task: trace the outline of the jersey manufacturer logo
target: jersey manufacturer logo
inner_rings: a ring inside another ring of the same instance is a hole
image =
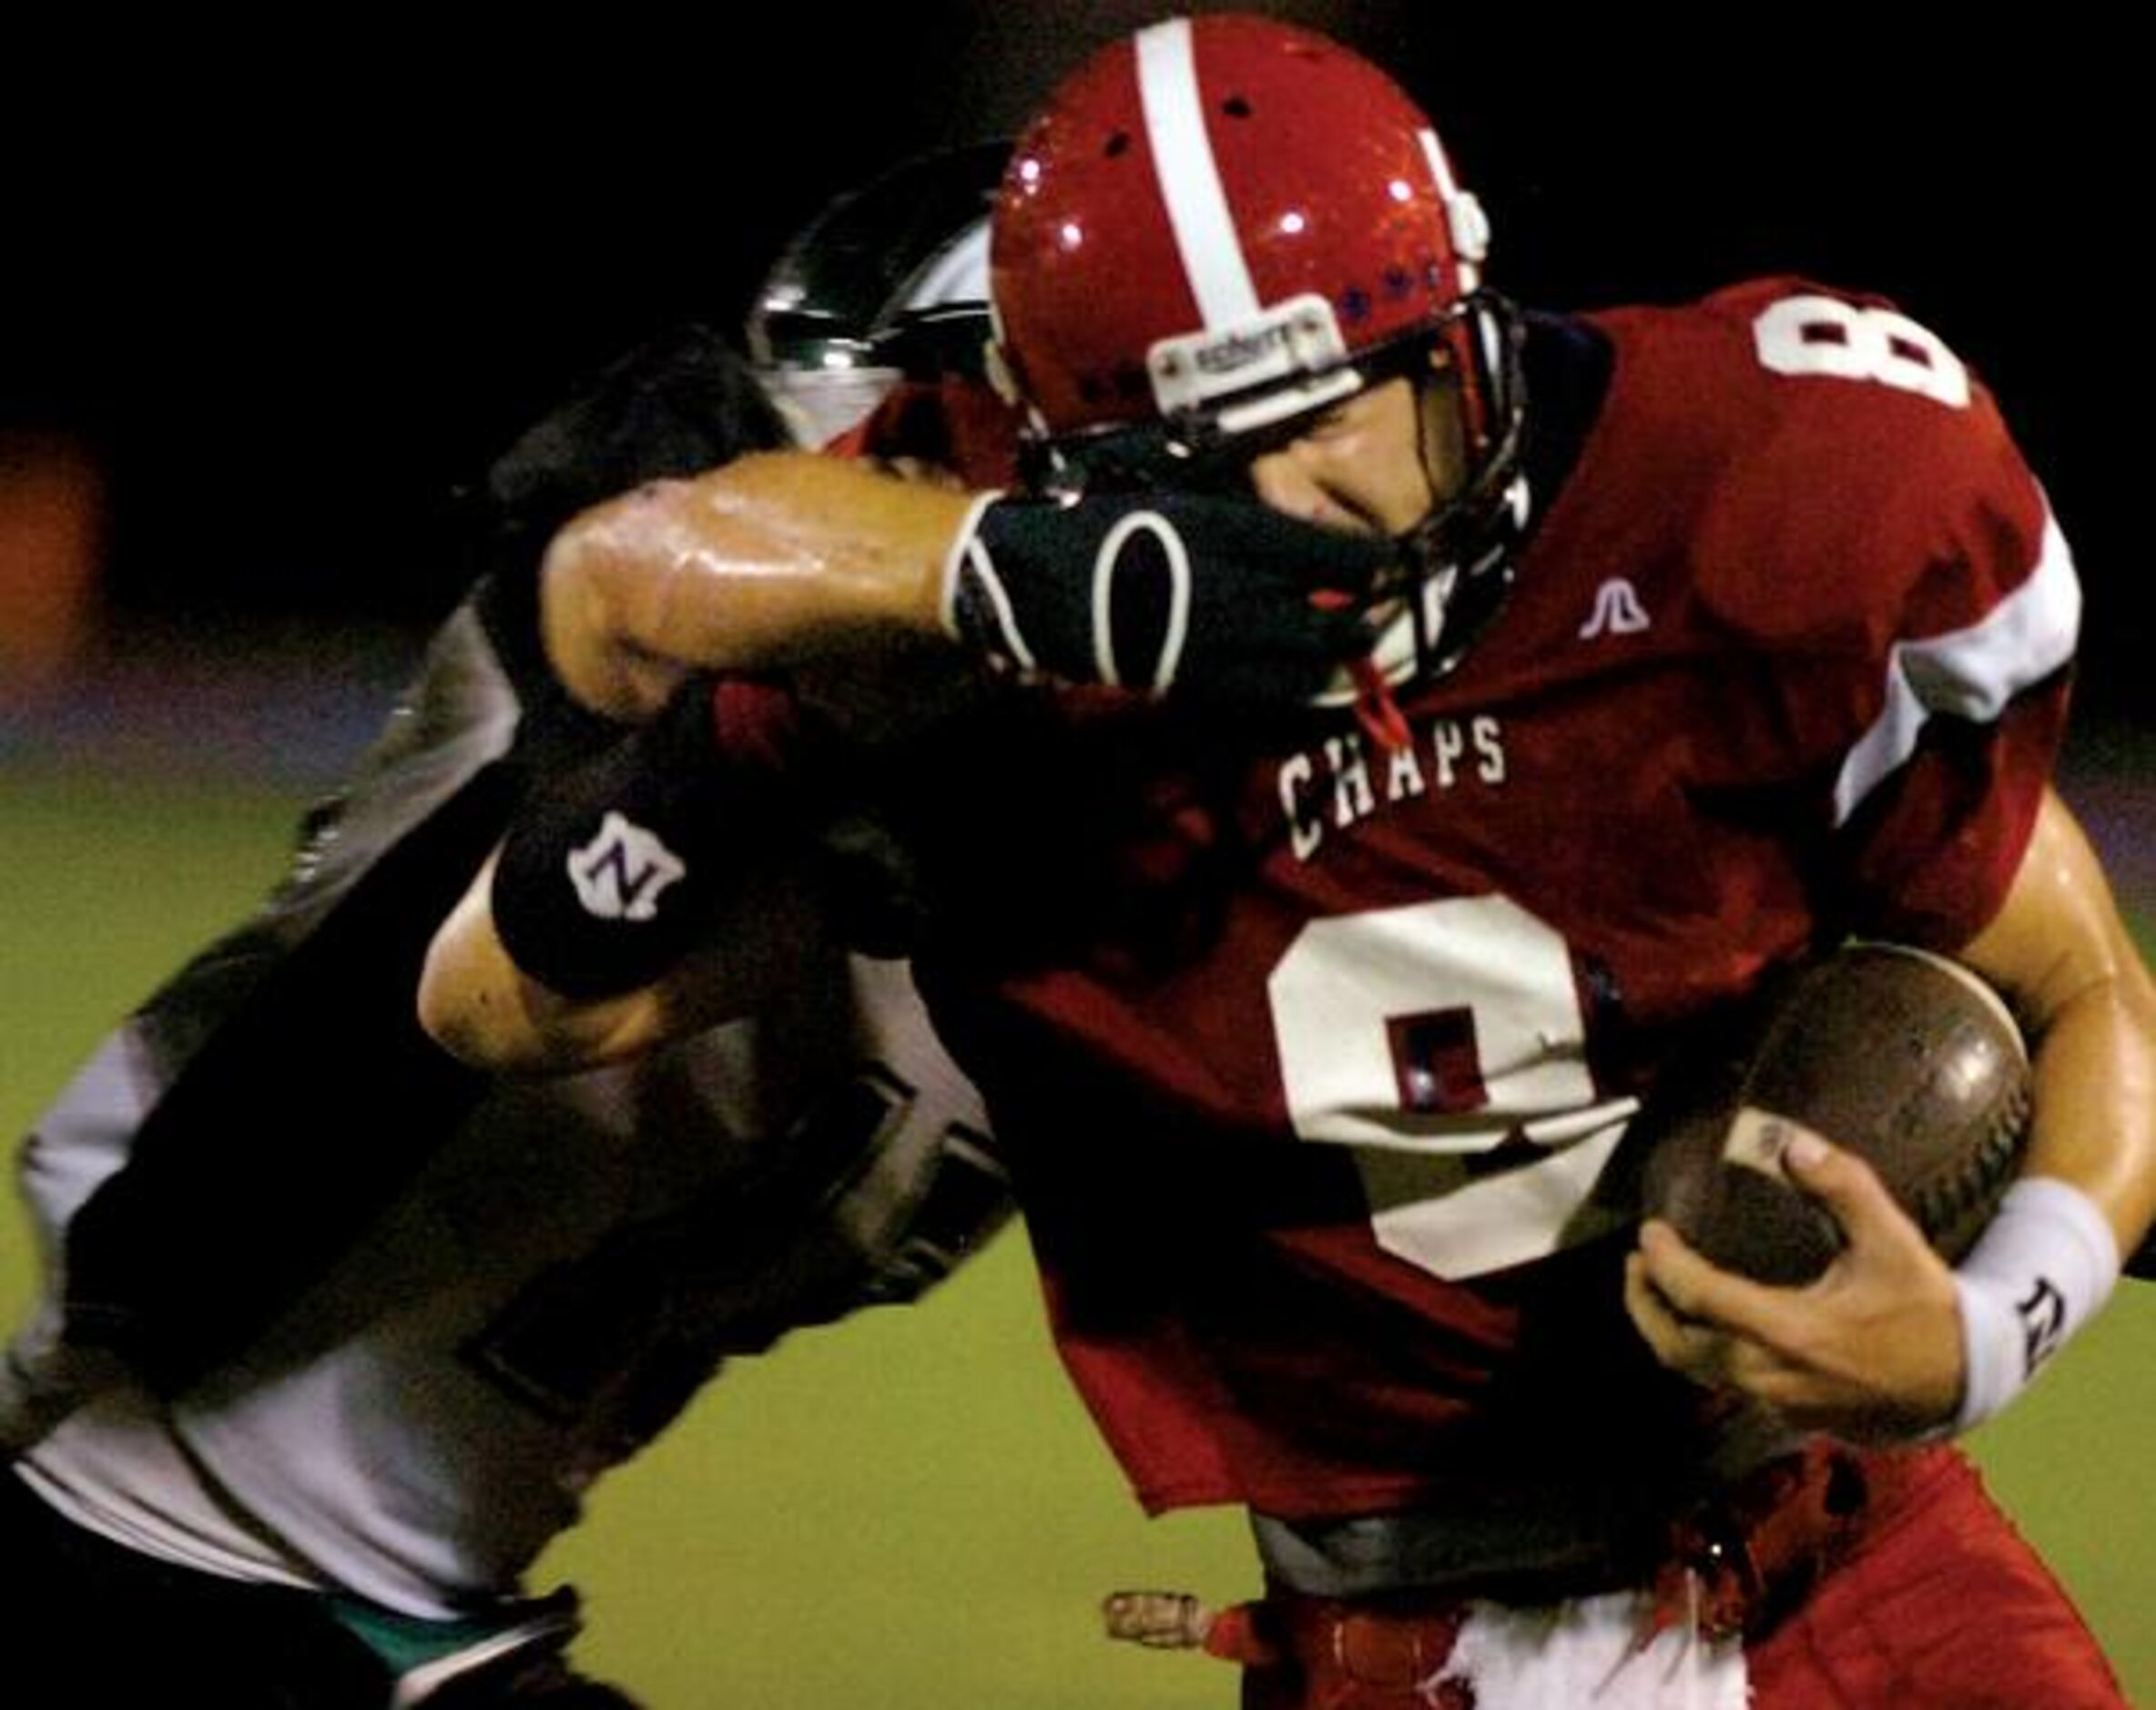
[[[1597,589],[1592,610],[1578,632],[1580,639],[1592,639],[1607,635],[1630,635],[1648,630],[1652,621],[1632,584],[1627,578],[1616,577],[1603,581]]]
[[[593,841],[570,852],[567,872],[585,911],[599,919],[647,922],[656,916],[659,898],[667,888],[686,875],[686,865],[656,836],[615,811],[607,811]]]

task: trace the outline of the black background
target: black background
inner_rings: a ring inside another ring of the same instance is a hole
[[[447,494],[576,375],[646,331],[687,314],[736,325],[768,258],[829,196],[916,148],[1007,132],[1084,49],[1159,13],[1156,6],[943,3],[864,15],[821,3],[686,25],[593,11],[575,31],[534,34],[527,17],[453,29],[361,14],[251,26],[166,25],[17,41],[2,135],[12,185],[0,225],[0,425],[61,425],[84,438],[110,472],[113,585],[124,606],[158,613],[425,618],[449,602],[440,563],[422,544]],[[1429,108],[1496,223],[1494,282],[1549,307],[1685,296],[1750,273],[1785,270],[1885,292],[1951,341],[1999,394],[2076,546],[2092,602],[2084,692],[2132,710],[2151,633],[2126,535],[2148,372],[2139,290],[2124,268],[2150,205],[2134,53],[2055,15],[2043,32],[1934,35],[1855,10],[1714,13],[1729,23],[1577,29],[1401,1],[1258,7],[1323,26],[1383,60]]]

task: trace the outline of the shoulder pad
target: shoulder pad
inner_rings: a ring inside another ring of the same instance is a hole
[[[1784,278],[1745,282],[1680,309],[1622,310],[1603,319],[1618,348],[1617,410],[1647,447],[1684,531],[1696,595],[1719,625],[1775,647],[1881,653],[1897,639],[1939,634],[1977,622],[2032,575],[2043,553],[2049,512],[1988,392],[1938,338],[1881,299]]]

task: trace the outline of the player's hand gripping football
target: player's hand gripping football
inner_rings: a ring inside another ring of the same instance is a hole
[[[954,545],[942,592],[944,628],[974,651],[1024,677],[1114,685],[1155,694],[1179,693],[1239,705],[1286,707],[1308,703],[1344,667],[1368,655],[1374,638],[1368,616],[1395,551],[1389,542],[1317,527],[1245,499],[1156,493],[1141,497],[1103,495],[1070,501],[996,498],[978,506]]]
[[[1784,1159],[1800,1186],[1818,1199],[1841,1227],[1847,1243],[1816,1280],[1795,1288],[1766,1286],[1709,1264],[1661,1219],[1649,1219],[1627,1264],[1624,1297],[1631,1317],[1662,1363],[1704,1385],[1762,1407],[1795,1431],[1825,1431],[1856,1442],[1907,1439],[1944,1424],[1956,1414],[1964,1375],[1958,1299],[1950,1269],[1861,1157],[1806,1135],[1792,1142]]]

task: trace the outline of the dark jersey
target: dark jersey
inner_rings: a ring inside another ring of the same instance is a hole
[[[146,1002],[118,1033],[138,1093],[125,1146],[71,1212],[62,1263],[70,1338],[123,1350],[140,1373],[174,1389],[234,1350],[363,1226],[476,1101],[483,1083],[426,1039],[412,1011],[420,966],[433,931],[498,839],[527,782],[615,738],[619,732],[581,712],[554,681],[539,647],[536,565],[546,538],[575,511],[639,480],[693,471],[785,438],[742,360],[718,336],[694,325],[669,330],[602,370],[497,459],[471,506],[468,536],[427,543],[446,563],[477,569],[475,587],[432,641],[417,678],[342,788],[307,816],[288,875],[257,915],[201,952]]]
[[[46,1292],[0,1379],[0,1435],[44,1499],[85,1526],[153,1555],[237,1577],[346,1590],[417,1616],[452,1616],[512,1594],[534,1555],[576,1516],[589,1481],[658,1432],[727,1355],[761,1348],[792,1326],[919,1292],[997,1226],[1008,1201],[973,1092],[931,1036],[904,964],[850,953],[834,931],[805,931],[766,1012],[606,1072],[522,1083],[492,1082],[456,1064],[420,1030],[414,1006],[425,947],[499,837],[520,794],[617,734],[573,707],[540,657],[531,565],[554,518],[618,483],[767,441],[762,412],[727,413],[738,363],[693,333],[551,419],[495,472],[500,565],[436,635],[419,678],[342,792],[310,818],[289,877],[258,914],[201,954],[122,1024],[43,1115],[22,1155],[23,1186],[48,1257]]]

